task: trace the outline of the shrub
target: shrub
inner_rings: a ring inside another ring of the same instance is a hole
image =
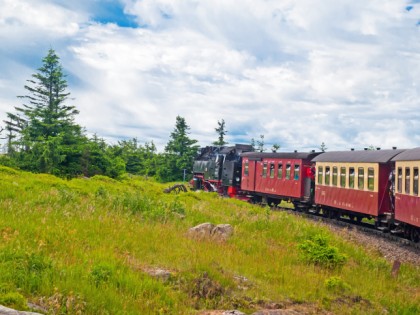
[[[327,267],[332,268],[343,265],[347,259],[346,255],[339,253],[337,248],[328,244],[329,239],[325,236],[320,234],[316,234],[316,235],[298,245],[298,248],[301,250],[303,258],[307,261],[311,263]]]
[[[2,277],[11,281],[15,287],[34,293],[36,292],[48,284],[50,280],[49,276],[52,271],[52,264],[49,258],[36,253],[26,253],[5,249],[0,255],[0,266],[4,271]]]
[[[331,291],[338,292],[342,292],[346,291],[350,289],[350,286],[339,277],[335,276],[333,276],[325,280],[324,284],[327,289]]]
[[[101,186],[96,190],[95,195],[98,198],[107,198],[108,196],[109,195],[107,189],[102,186]]]
[[[94,265],[90,273],[91,280],[93,281],[96,287],[97,287],[102,284],[108,282],[113,274],[113,269],[114,269],[111,265],[104,263],[99,263],[101,264]]]
[[[0,304],[5,306],[8,307],[19,310],[27,310],[26,299],[20,294],[16,292],[10,292],[0,296]]]

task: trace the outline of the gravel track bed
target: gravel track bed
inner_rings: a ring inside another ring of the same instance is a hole
[[[395,241],[368,234],[368,233],[361,231],[356,228],[340,227],[333,224],[324,223],[332,230],[338,233],[339,235],[348,240],[364,246],[371,250],[379,252],[385,259],[393,263],[393,262],[398,261],[402,263],[409,263],[414,265],[420,267],[420,250],[416,248],[411,247],[408,245],[401,244]]]

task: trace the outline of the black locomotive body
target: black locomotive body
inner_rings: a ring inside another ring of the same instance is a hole
[[[241,171],[242,165],[240,155],[243,152],[248,152],[253,150],[251,145],[237,144],[233,146],[208,146],[201,149],[199,154],[194,162],[193,169],[193,178],[190,183],[193,188],[197,190],[201,189],[207,191],[214,191],[223,194],[228,194],[233,195],[240,187]]]

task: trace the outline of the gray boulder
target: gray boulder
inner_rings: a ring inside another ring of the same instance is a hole
[[[0,315],[41,315],[43,314],[33,312],[19,311],[0,305]]]
[[[212,231],[211,234],[213,238],[220,240],[226,240],[232,236],[233,234],[233,227],[229,224],[220,224],[216,226],[215,226]]]
[[[203,223],[189,229],[188,234],[189,236],[199,238],[206,238],[211,236],[212,230],[213,230],[215,226],[213,224],[209,223]]]
[[[188,230],[188,234],[190,237],[199,238],[197,239],[209,238],[220,241],[225,241],[233,235],[233,227],[229,224],[223,224],[215,225],[211,223],[203,223],[194,227],[193,227]]]

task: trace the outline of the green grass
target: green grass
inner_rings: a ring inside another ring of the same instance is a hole
[[[250,313],[268,302],[310,304],[318,308],[341,314],[383,314],[385,310],[390,314],[420,314],[420,267],[403,264],[397,279],[391,277],[391,264],[373,253],[340,238],[321,226],[284,212],[274,212],[236,200],[221,198],[214,194],[191,192],[175,195],[163,193],[164,185],[137,177],[116,181],[102,176],[67,181],[47,175],[34,175],[0,166],[0,302],[23,309],[28,301],[43,307],[53,314],[193,314],[202,309],[238,309]],[[189,228],[202,222],[229,223],[234,227],[234,236],[226,242],[190,239],[186,234]],[[172,272],[170,279],[163,281],[148,275],[144,270],[162,267]],[[323,247],[313,250],[314,240],[321,240]],[[315,258],[302,251],[306,247]]]

